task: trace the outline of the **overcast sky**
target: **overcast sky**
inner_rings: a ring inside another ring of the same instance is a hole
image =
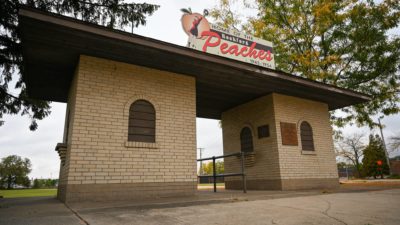
[[[7,122],[0,129],[0,158],[13,154],[31,159],[33,167],[30,177],[37,178],[57,178],[59,170],[59,159],[57,154],[54,149],[57,143],[62,141],[66,104],[62,103],[52,103],[52,112],[50,116],[42,121],[39,121],[39,127],[37,131],[33,132],[29,131],[28,127],[30,122],[27,118],[19,116],[12,116],[6,115],[3,119]],[[145,1],[149,3],[155,3],[161,5],[160,9],[152,16],[148,18],[147,26],[135,29],[135,33],[141,35],[161,40],[179,45],[186,46],[187,38],[181,27],[180,18],[182,14],[179,9],[191,7],[193,12],[201,12],[205,9],[209,9],[213,7],[216,1],[210,0],[193,1],[181,0],[166,0],[162,1]],[[222,154],[222,133],[218,121],[206,119],[197,119],[197,147],[204,147],[203,156],[204,157]],[[383,123],[387,126],[384,130],[384,134],[387,138],[399,133],[400,119],[400,114],[383,119]],[[351,134],[355,132],[363,132],[367,134],[370,132],[368,128],[359,128],[352,126],[342,130],[346,134]]]

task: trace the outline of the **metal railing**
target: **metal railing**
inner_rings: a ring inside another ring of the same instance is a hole
[[[245,154],[244,152],[237,152],[239,153],[235,153],[219,156],[215,156],[207,158],[198,159],[197,161],[202,163],[202,161],[206,161],[211,160],[213,161],[213,175],[200,175],[197,177],[213,177],[214,192],[217,192],[216,178],[219,177],[239,176],[242,176],[243,186],[243,192],[246,193],[247,193],[246,181],[245,168],[244,162],[245,156],[244,158]],[[240,156],[241,160],[241,173],[234,173],[220,174],[216,174],[216,164],[215,166],[216,159],[231,157],[233,157],[234,156]]]

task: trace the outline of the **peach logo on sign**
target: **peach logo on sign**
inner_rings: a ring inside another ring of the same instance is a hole
[[[183,29],[188,36],[190,37],[192,36],[200,39],[200,38],[204,39],[205,37],[201,36],[204,31],[210,31],[210,27],[209,23],[205,17],[208,15],[208,11],[204,9],[203,15],[202,15],[198,13],[193,13],[190,8],[186,9],[182,9],[180,10],[184,13],[181,19]]]

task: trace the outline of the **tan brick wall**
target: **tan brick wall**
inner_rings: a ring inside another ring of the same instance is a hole
[[[59,178],[58,191],[57,195],[59,199],[65,201],[66,197],[66,190],[67,180],[70,164],[71,148],[71,144],[72,124],[74,123],[75,113],[76,95],[77,85],[77,81],[78,67],[75,72],[74,77],[71,83],[71,87],[68,96],[68,100],[66,109],[66,113],[64,129],[64,133],[63,142],[67,144],[67,150],[65,162],[63,166],[60,162],[60,169]]]
[[[276,122],[281,175],[282,179],[320,178],[338,178],[338,174],[336,164],[332,136],[332,129],[330,124],[328,106],[327,104],[299,98],[277,94],[273,94],[274,100],[275,122]],[[315,154],[310,155],[303,152],[301,148],[300,129],[300,125],[302,121],[306,121],[312,126]],[[295,123],[297,127],[298,146],[292,146],[282,145],[280,126],[281,122]]]
[[[255,153],[255,163],[253,167],[246,167],[246,172],[248,180],[248,187],[251,189],[305,189],[314,187],[318,188],[323,187],[334,187],[335,181],[338,177],[333,147],[332,134],[332,130],[330,125],[328,107],[326,104],[294,97],[286,96],[274,93],[254,100],[224,112],[222,116],[224,154],[240,151],[240,131],[245,126],[249,126],[253,132],[253,141]],[[312,154],[308,154],[301,149],[300,131],[299,129],[301,121],[306,121],[312,126],[315,150]],[[280,125],[281,122],[293,123],[296,124],[297,130],[298,146],[294,146],[282,145]],[[239,159],[227,159],[225,163],[225,170],[229,172],[240,171]],[[270,137],[266,138],[258,139],[257,134],[257,127],[268,123],[270,131]],[[227,178],[227,187],[231,185],[233,189],[241,188],[240,177],[234,178]]]
[[[67,166],[68,174],[64,176],[62,184],[75,186],[81,184],[116,184],[189,182],[194,185],[196,181],[196,136],[195,79],[191,77],[108,60],[85,56],[81,56],[72,88],[68,107],[71,111],[70,127],[68,149]],[[127,142],[128,128],[128,112],[131,103],[139,99],[145,99],[152,103],[156,110],[156,144],[131,143]],[[67,186],[67,197],[69,191]]]
[[[249,102],[224,112],[222,116],[223,144],[224,154],[227,154],[241,151],[240,146],[240,133],[243,127],[247,126],[252,130],[254,151],[255,155],[255,162],[253,166],[245,168],[249,180],[260,179],[264,179],[271,180],[280,178],[279,163],[276,130],[274,118],[272,95],[268,95]],[[240,160],[237,158],[227,158],[225,161],[225,169],[227,173],[240,172]],[[257,130],[258,126],[267,125],[269,125],[270,137],[258,139]],[[226,180],[233,180],[242,179],[239,177],[234,177],[230,178],[226,178]]]

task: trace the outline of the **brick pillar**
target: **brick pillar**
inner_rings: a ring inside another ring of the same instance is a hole
[[[223,113],[222,118],[224,154],[241,151],[240,132],[245,127],[249,127],[252,131],[254,150],[254,164],[246,167],[246,171],[248,183],[248,189],[259,190],[273,189],[284,190],[291,190],[321,188],[335,188],[339,185],[332,138],[332,131],[329,121],[328,106],[324,103],[317,102],[299,98],[277,94],[270,94],[238,106]],[[307,151],[303,150],[300,134],[300,125],[304,120],[312,126],[313,135],[314,151]],[[241,189],[240,177],[226,178],[226,189]],[[226,172],[239,171],[239,159],[227,159],[225,165]],[[268,127],[268,136],[260,135],[259,131],[266,128]],[[285,130],[281,128],[285,125],[290,128]]]
[[[156,198],[161,196],[182,195],[193,195],[197,187],[196,164],[196,102],[195,81],[193,77],[102,59],[86,56],[81,56],[74,80],[71,86],[70,96],[68,101],[71,119],[69,124],[68,147],[64,178],[60,188],[65,195],[62,200],[69,202],[76,201],[97,201],[134,200],[144,198]],[[145,100],[151,103],[155,109],[155,142],[150,143],[128,141],[129,113],[130,105],[138,100]]]

